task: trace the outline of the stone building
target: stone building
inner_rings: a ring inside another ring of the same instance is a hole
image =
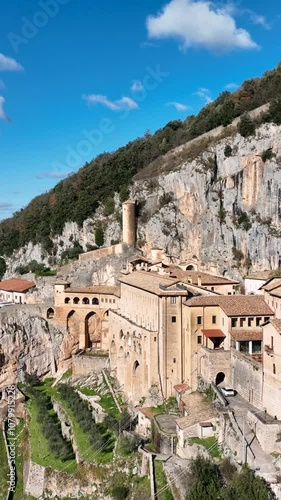
[[[196,391],[198,377],[202,377],[206,381],[210,383],[231,382],[231,349],[242,352],[261,361],[262,353],[262,323],[269,320],[274,314],[261,296],[237,296],[205,296],[192,298],[183,304],[183,316],[185,347],[184,380],[192,389]]]
[[[79,340],[79,348],[84,349],[92,347],[104,350],[108,350],[109,346],[108,341],[109,338],[108,329],[109,309],[113,310],[118,308],[120,296],[119,287],[103,285],[97,285],[85,288],[72,288],[68,282],[62,281],[58,281],[54,286],[55,305],[54,318],[55,321],[65,326],[69,335],[73,336]]]
[[[109,321],[110,343],[110,358],[111,368],[115,370],[117,379],[128,397],[134,402],[139,402],[141,398],[147,396],[151,388],[158,386],[161,396],[166,397],[174,395],[173,386],[184,379],[182,304],[187,298],[189,294],[187,288],[176,279],[150,272],[138,271],[120,278],[121,288],[120,292],[121,296],[118,310],[110,310]]]
[[[263,328],[264,353],[263,356],[263,387],[262,396],[263,406],[267,409],[268,413],[276,417],[281,421],[281,319],[274,318],[266,322]]]
[[[222,276],[214,275],[210,273],[192,270],[183,270],[181,267],[172,265],[168,267],[167,273],[168,271],[171,277],[179,278],[182,282],[194,285],[219,294],[226,295],[234,295],[237,293],[237,289],[239,285],[239,282]]]
[[[11,278],[0,282],[0,301],[3,302],[9,303],[22,304],[26,303],[26,294],[30,291],[36,287],[36,285],[34,282],[21,279],[17,278]]]
[[[274,311],[277,318],[281,318],[281,277],[274,277],[267,280],[267,282],[263,285],[262,285],[260,289],[263,295],[266,302]]]

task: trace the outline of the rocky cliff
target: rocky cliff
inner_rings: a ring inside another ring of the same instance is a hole
[[[192,258],[203,264],[204,269],[239,277],[249,270],[269,270],[278,268],[281,262],[279,245],[281,234],[279,227],[281,214],[281,127],[271,124],[264,124],[257,129],[255,135],[248,138],[242,137],[233,126],[213,131],[170,152],[135,177],[130,193],[140,201],[140,214],[138,218],[138,245],[145,253],[154,246],[161,247],[168,253],[184,261]],[[69,248],[74,237],[87,250],[87,244],[94,244],[93,227],[98,219],[105,225],[105,244],[109,245],[112,239],[120,239],[121,230],[120,223],[120,205],[116,199],[116,213],[108,217],[102,216],[102,206],[93,219],[87,219],[80,229],[76,223],[67,223],[62,234],[54,240],[58,247],[58,257],[64,249]],[[33,259],[47,263],[39,244],[34,247],[31,243],[27,247],[14,254],[8,261],[9,273],[20,263],[25,264]]]
[[[62,366],[76,348],[76,342],[72,339],[62,330],[58,328],[46,320],[46,309],[42,306],[12,306],[0,309],[0,389],[15,381],[22,382],[25,372],[35,374],[39,377],[45,375],[54,375],[57,369]]]

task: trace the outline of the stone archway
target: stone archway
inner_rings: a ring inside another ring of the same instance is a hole
[[[86,315],[85,320],[85,341],[86,347],[91,347],[91,346],[97,349],[101,349],[101,321],[98,315],[93,310]]]
[[[77,344],[79,343],[80,335],[80,330],[81,328],[79,315],[77,314],[75,310],[71,310],[68,314],[66,320],[66,328],[68,333],[71,338],[71,341],[68,341],[72,344]]]
[[[195,266],[191,264],[186,266],[186,271],[195,271]]]
[[[225,379],[225,374],[223,372],[219,372],[216,376],[215,384],[218,385],[222,383]]]
[[[142,396],[142,392],[141,371],[141,367],[140,363],[136,360],[133,365],[132,376],[132,397],[133,401],[138,401],[140,400]]]

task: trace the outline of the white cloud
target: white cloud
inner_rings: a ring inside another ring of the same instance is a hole
[[[7,121],[10,121],[8,116],[4,110],[4,108],[5,98],[2,96],[0,96],[0,119]]]
[[[6,56],[1,53],[0,54],[0,71],[19,71],[23,70],[23,67],[14,59]]]
[[[96,94],[86,95],[85,94],[81,97],[85,100],[90,104],[101,104],[114,111],[125,110],[137,109],[138,105],[132,98],[128,97],[122,97],[121,99],[114,101],[109,100],[106,96]]]
[[[230,90],[235,90],[239,88],[239,87],[240,86],[235,83],[230,83],[226,85],[225,88],[226,89],[232,91]]]
[[[153,43],[154,42],[143,41],[142,43],[141,41],[140,48],[156,48],[158,47],[157,44]]]
[[[170,106],[176,107],[175,108],[176,110],[181,111],[186,111],[191,108],[189,107],[191,106],[188,106],[184,104],[177,102],[169,102],[165,105]]]
[[[209,0],[173,0],[164,7],[162,11],[155,16],[149,16],[147,20],[147,27],[149,38],[175,38],[181,40],[181,48],[184,50],[192,46],[203,47],[209,49],[223,50],[223,51],[237,48],[246,49],[252,49],[258,46],[252,39],[250,34],[244,29],[237,27],[230,8],[215,7]]]
[[[140,92],[144,90],[144,87],[141,81],[140,80],[136,80],[134,81],[133,82],[133,83],[131,87],[131,91],[134,92]]]
[[[209,89],[203,88],[199,88],[198,91],[197,91],[193,94],[196,95],[204,99],[206,104],[208,104],[214,100],[210,97],[210,93]]]

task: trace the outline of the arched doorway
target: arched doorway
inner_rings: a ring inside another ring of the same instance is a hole
[[[225,379],[225,374],[223,372],[219,372],[216,376],[215,384],[218,385],[222,383]]]
[[[85,318],[85,342],[87,347],[91,347],[91,346],[97,349],[101,349],[101,322],[99,317],[96,313],[92,311],[92,312],[88,313],[86,317]]]
[[[71,337],[75,339],[75,341],[79,342],[80,326],[80,322],[79,318],[77,314],[74,310],[72,310],[68,313],[67,317],[66,322],[67,331]]]
[[[54,310],[53,308],[49,308],[47,311],[47,319],[53,319],[54,315]]]
[[[136,360],[133,365],[132,376],[132,400],[136,402],[140,400],[142,396],[142,392],[141,373],[141,368],[140,363]]]

